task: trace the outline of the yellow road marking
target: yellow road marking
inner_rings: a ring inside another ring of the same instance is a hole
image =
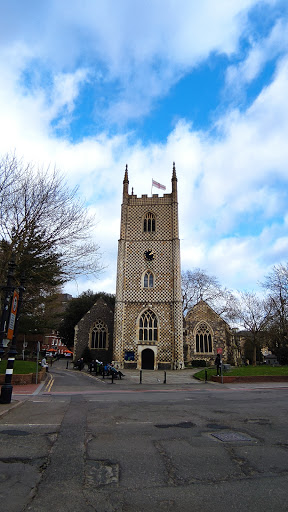
[[[54,379],[55,380],[53,377],[47,391],[50,392],[52,387],[54,383]]]
[[[46,392],[50,392],[55,380],[51,375],[50,373],[49,375],[49,379],[50,379],[47,384],[46,383],[45,390]]]

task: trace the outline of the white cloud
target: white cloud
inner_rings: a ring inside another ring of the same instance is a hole
[[[110,122],[120,122],[141,117],[149,112],[155,99],[164,96],[174,84],[188,71],[215,52],[229,55],[237,50],[240,36],[247,22],[248,9],[258,4],[258,0],[223,0],[219,3],[212,0],[173,0],[168,3],[164,0],[149,0],[145,2],[138,0],[129,0],[97,2],[93,0],[87,0],[80,3],[76,0],[52,0],[48,3],[33,1],[25,4],[24,10],[22,0],[4,0],[0,7],[0,40],[3,48],[9,48],[13,45],[24,45],[28,48],[31,60],[40,59],[53,75],[66,74],[66,82],[70,72],[74,77],[79,61],[85,62],[85,68],[90,70],[90,79],[106,84],[116,81],[118,85],[118,94],[111,99],[107,98],[108,104],[105,108],[105,115]],[[266,0],[267,5],[274,2]]]
[[[115,281],[117,241],[119,237],[122,186],[125,164],[129,164],[130,191],[133,185],[135,194],[150,194],[152,177],[165,184],[169,193],[173,160],[176,161],[179,191],[180,230],[183,268],[200,267],[219,277],[226,286],[235,288],[254,287],[271,266],[286,258],[288,246],[288,224],[285,220],[288,152],[288,65],[286,57],[279,61],[273,80],[246,111],[235,110],[218,117],[214,133],[197,131],[184,120],[180,120],[165,142],[159,145],[132,141],[131,134],[109,136],[107,132],[89,137],[75,144],[67,138],[57,138],[51,129],[51,122],[64,109],[66,117],[72,116],[82,83],[93,79],[93,72],[103,72],[103,81],[116,76],[123,86],[116,112],[108,111],[117,119],[122,109],[122,116],[141,115],[149,110],[151,98],[163,95],[182,71],[195,65],[214,51],[230,53],[236,51],[240,34],[246,22],[246,10],[257,1],[220,2],[170,2],[170,9],[163,9],[163,2],[113,2],[113,17],[110,2],[71,2],[57,2],[33,2],[35,24],[29,17],[29,10],[24,14],[29,23],[21,24],[12,18],[13,2],[4,4],[11,9],[11,20],[0,34],[3,42],[0,58],[0,132],[2,152],[16,149],[18,155],[39,163],[56,165],[64,172],[71,186],[79,184],[80,192],[98,219],[94,237],[100,244],[104,264],[109,266],[98,281],[83,280],[67,285],[67,289],[77,293],[87,289],[115,291]],[[242,69],[236,69],[236,76],[241,71],[246,82],[254,78],[275,49],[285,28],[279,23],[269,37],[263,52],[260,44],[254,46]],[[40,58],[50,67],[51,81],[49,87],[23,88],[23,72],[28,69],[32,61]],[[246,214],[257,216],[258,231],[249,235],[239,232],[239,222]],[[87,60],[78,67],[74,64],[85,48]],[[134,104],[128,96],[136,88]]]
[[[281,19],[275,22],[275,24],[266,38],[254,40],[250,37],[250,50],[246,58],[237,65],[229,66],[226,73],[226,82],[227,90],[234,96],[243,93],[243,87],[247,84],[251,83],[262,71],[265,65],[280,55],[287,53],[288,47],[288,21]]]

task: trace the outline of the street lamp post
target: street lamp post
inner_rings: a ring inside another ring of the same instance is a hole
[[[12,296],[14,289],[13,283],[14,279],[14,274],[16,266],[15,260],[15,256],[13,254],[8,265],[7,285],[2,287],[3,292],[4,290],[3,308],[1,317],[0,328],[0,358],[2,358],[5,352],[4,350],[3,341],[6,337],[9,317],[11,296]]]
[[[2,385],[1,390],[0,403],[4,403],[7,404],[11,403],[12,391],[13,390],[12,381],[15,357],[17,353],[16,346],[16,339],[19,320],[24,290],[25,292],[24,283],[24,276],[22,276],[19,288],[19,294],[18,305],[16,315],[12,341],[10,347],[8,354],[8,358],[6,371],[5,376],[5,383]]]

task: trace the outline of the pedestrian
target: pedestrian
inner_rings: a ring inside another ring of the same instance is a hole
[[[215,361],[215,363],[217,370],[217,376],[219,376],[219,372],[221,365],[221,359],[220,354],[217,354]]]

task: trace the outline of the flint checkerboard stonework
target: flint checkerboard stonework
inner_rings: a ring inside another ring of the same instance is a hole
[[[134,353],[134,367],[143,368],[142,352],[150,347],[154,368],[184,368],[183,349],[183,326],[181,288],[180,247],[178,223],[177,179],[174,165],[172,177],[172,192],[161,197],[154,193],[151,198],[144,194],[140,197],[128,193],[128,171],[126,167],[123,185],[123,201],[121,211],[120,239],[118,246],[117,279],[115,313],[113,354],[115,363],[123,368],[126,352]],[[157,340],[141,340],[139,334],[139,321],[142,314],[149,309],[156,316],[158,331]],[[144,231],[144,220],[147,215],[155,219],[155,231]],[[147,271],[153,274],[153,288],[143,287],[143,277]],[[154,259],[148,260],[145,256],[146,251],[151,251]]]

